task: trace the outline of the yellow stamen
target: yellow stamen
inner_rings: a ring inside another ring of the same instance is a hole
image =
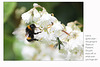
[[[48,26],[49,29],[53,24],[53,21],[51,25],[50,23]]]
[[[70,34],[63,30],[61,31],[63,32],[70,36]]]

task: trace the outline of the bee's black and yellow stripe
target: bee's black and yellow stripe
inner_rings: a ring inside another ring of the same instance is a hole
[[[30,42],[34,40],[37,41],[38,41],[38,39],[34,39],[34,34],[37,34],[33,32],[35,31],[33,30],[37,27],[33,24],[29,25],[26,27],[26,35],[28,35],[27,40],[28,41]]]
[[[26,33],[30,33],[28,34],[34,33],[34,30],[28,25],[26,28]]]
[[[28,25],[27,28],[32,31],[32,27],[31,29],[30,25]]]
[[[34,40],[30,37],[27,37],[27,41],[29,41],[29,42]]]

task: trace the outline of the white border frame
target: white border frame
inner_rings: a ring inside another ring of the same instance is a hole
[[[46,67],[54,67],[52,66],[57,67],[66,67],[64,66],[69,67],[75,67],[73,66],[79,67],[83,66],[88,67],[96,67],[94,66],[99,67],[100,65],[100,44],[99,46],[100,40],[99,42],[100,38],[100,30],[99,32],[100,24],[100,19],[99,21],[100,17],[100,12],[99,8],[100,4],[99,0],[76,0],[78,1],[74,0],[68,0],[70,1],[66,0],[61,1],[63,0],[58,0],[52,1],[54,0],[46,1],[41,0],[35,1],[33,2],[52,2],[50,1],[57,2],[84,2],[84,35],[89,34],[90,34],[95,37],[97,38],[98,42],[98,44],[94,47],[96,48],[94,48],[97,53],[97,56],[98,60],[96,61],[4,61],[3,58],[3,2],[14,2],[12,1],[17,2],[23,2],[22,0],[16,0],[18,1],[10,0],[11,1],[5,0],[0,0],[0,7],[1,5],[0,10],[1,15],[0,18],[1,18],[0,23],[0,33],[1,31],[0,36],[0,67],[8,67],[6,66],[15,67],[22,67],[20,66],[24,67],[22,66],[26,67],[30,66],[31,67],[36,67],[34,66],[39,67],[43,66]],[[34,0],[27,1],[29,0],[24,0],[24,2],[32,2]],[[85,36],[84,38],[84,45],[85,43]]]

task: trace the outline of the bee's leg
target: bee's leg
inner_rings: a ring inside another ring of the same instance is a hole
[[[38,34],[42,32],[36,32],[38,33],[34,33],[34,34]]]

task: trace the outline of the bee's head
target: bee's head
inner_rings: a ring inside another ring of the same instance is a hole
[[[33,29],[37,28],[36,27],[34,24],[32,24],[29,26]]]

